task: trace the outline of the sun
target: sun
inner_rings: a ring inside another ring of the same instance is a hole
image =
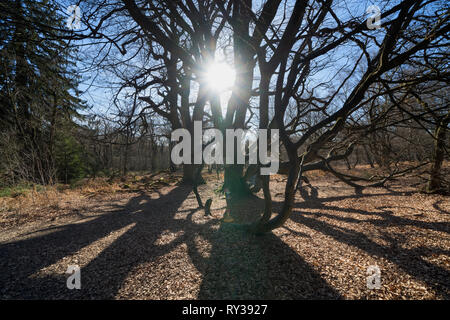
[[[205,79],[207,84],[212,90],[220,92],[226,91],[231,89],[234,84],[236,75],[235,70],[227,64],[223,63],[216,62],[209,65],[206,71],[206,75]]]

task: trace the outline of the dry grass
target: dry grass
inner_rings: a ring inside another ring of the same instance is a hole
[[[180,180],[180,175],[170,175],[165,172],[158,173],[149,175],[130,175],[126,177],[112,179],[104,178],[86,179],[79,182],[76,186],[72,187],[68,185],[61,185],[41,187],[38,189],[35,187],[17,194],[7,197],[0,197],[0,228],[9,228],[29,222],[41,220],[48,220],[53,221],[56,219],[73,215],[77,215],[81,212],[92,209],[91,203],[94,198],[94,202],[101,201],[111,201],[115,199],[120,198],[122,193],[136,192],[141,190],[152,192],[164,186],[173,185]]]

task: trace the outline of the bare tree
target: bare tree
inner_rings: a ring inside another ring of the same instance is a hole
[[[283,205],[280,212],[273,217],[269,177],[262,179],[265,207],[261,220],[245,228],[254,232],[266,232],[284,224],[291,214],[296,188],[305,170],[313,166],[323,166],[345,181],[353,183],[332,167],[330,162],[348,155],[356,141],[367,138],[392,122],[382,122],[401,106],[401,85],[392,82],[392,75],[406,65],[423,63],[424,57],[442,55],[448,49],[449,13],[442,1],[403,0],[383,2],[380,29],[369,29],[364,5],[357,1],[314,1],[298,0],[294,1],[268,0],[260,3],[252,0],[228,1],[201,0],[153,1],[124,0],[95,6],[93,12],[104,12],[97,25],[85,20],[88,29],[108,40],[111,46],[126,55],[130,47],[144,58],[132,77],[127,77],[123,87],[134,88],[140,100],[148,104],[139,111],[151,110],[171,123],[172,129],[186,128],[192,131],[193,121],[202,121],[204,127],[207,121],[222,131],[228,128],[246,128],[256,121],[260,129],[279,129],[281,142],[288,159],[288,172]],[[232,62],[237,74],[226,108],[226,115],[222,117],[220,96],[208,89],[203,70],[224,48],[230,48],[233,56]],[[224,185],[235,195],[248,192],[243,165],[226,166]],[[119,28],[103,28],[102,24],[115,17],[116,12],[122,22]],[[185,165],[185,178],[192,177],[195,170]],[[369,124],[365,121],[364,112],[374,112]],[[344,132],[359,132],[347,136]],[[393,107],[386,103],[396,101]],[[338,144],[340,148],[331,147]]]

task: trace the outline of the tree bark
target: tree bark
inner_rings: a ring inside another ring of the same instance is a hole
[[[224,180],[224,184],[223,189],[227,188],[231,194],[232,198],[235,199],[241,198],[252,195],[252,193],[249,188],[245,180],[243,173],[243,165],[226,165],[225,167]]]
[[[192,184],[196,183],[196,165],[192,164],[183,164],[183,175],[182,182],[188,184]],[[201,174],[199,174],[197,184],[204,184],[205,182]]]
[[[432,165],[429,182],[428,182],[426,190],[427,193],[433,193],[438,192],[442,190],[441,171],[442,164],[444,159],[445,147],[445,140],[447,128],[450,118],[450,113],[443,117],[434,131],[435,143],[432,158]]]

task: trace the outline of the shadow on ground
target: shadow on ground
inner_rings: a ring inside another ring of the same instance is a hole
[[[214,243],[203,273],[204,277],[199,294],[199,299],[339,299],[340,295],[322,279],[320,275],[293,250],[285,243],[272,233],[258,236],[246,233],[227,223],[221,225],[218,231],[212,235],[211,243]],[[246,201],[244,206],[239,204],[234,207],[235,211],[241,213],[263,211],[263,200],[256,197]]]
[[[49,229],[47,234],[36,233],[33,237],[0,245],[0,299],[110,299],[115,298],[125,282],[133,282],[133,269],[141,264],[153,261],[185,244],[188,260],[202,276],[200,286],[192,289],[199,299],[340,299],[340,294],[333,288],[300,256],[278,237],[271,233],[263,236],[250,235],[235,229],[232,225],[220,223],[221,214],[197,223],[204,213],[195,208],[195,199],[188,206],[183,202],[188,198],[194,199],[190,187],[181,185],[153,200],[144,192],[131,199],[125,206],[100,216],[83,220],[79,222]],[[357,193],[352,195],[320,198],[315,190],[301,193],[305,200],[297,203],[291,218],[296,222],[345,244],[361,249],[371,255],[386,258],[414,277],[423,281],[438,292],[442,298],[448,299],[450,273],[446,269],[426,261],[424,257],[436,254],[450,255],[450,252],[436,248],[422,247],[411,249],[402,248],[401,235],[386,234],[385,239],[390,245],[380,245],[369,238],[365,233],[333,225],[332,221],[344,221],[351,224],[369,223],[375,227],[394,226],[409,226],[449,233],[449,223],[419,221],[394,215],[388,208],[381,206],[372,211],[334,206],[328,202],[351,198],[361,198],[379,195]],[[123,229],[124,231],[111,243],[87,260],[82,267],[82,290],[67,290],[65,270],[38,277],[33,276],[41,270],[79,252],[99,240]],[[262,200],[256,197],[246,204],[247,211],[255,213],[262,210]],[[196,240],[200,235],[209,245],[208,255],[199,251]],[[166,232],[178,235],[173,241],[160,245],[157,240]],[[361,216],[357,219],[338,213],[353,213]],[[319,213],[311,213],[312,208],[321,209]],[[306,237],[302,232],[296,232],[297,237]],[[178,213],[184,214],[183,218],[175,217]],[[160,260],[164,263],[171,264],[170,260]],[[158,285],[148,280],[149,285]],[[150,277],[153,270],[147,270]],[[445,214],[444,210],[435,204]]]
[[[450,256],[450,250],[444,250],[437,247],[423,246],[412,248],[404,248],[403,235],[399,233],[390,233],[384,232],[383,240],[389,244],[381,245],[370,239],[366,232],[361,232],[335,225],[331,221],[340,221],[352,224],[360,224],[367,223],[374,228],[384,229],[390,227],[409,227],[434,231],[450,234],[450,223],[443,222],[422,221],[396,215],[385,206],[376,207],[374,211],[370,211],[353,208],[344,208],[326,203],[347,199],[356,199],[387,195],[412,195],[408,193],[400,193],[387,189],[388,193],[363,194],[359,192],[349,195],[319,198],[317,192],[304,190],[300,192],[305,202],[296,203],[291,220],[330,237],[344,244],[358,248],[374,256],[387,259],[413,277],[422,281],[435,290],[442,299],[450,299],[450,270],[429,262],[424,258],[436,255],[443,255]],[[439,207],[440,200],[432,206],[444,215],[448,213]],[[348,213],[357,214],[356,218],[339,213]],[[308,211],[309,209],[320,209],[320,213]],[[328,221],[321,219],[326,217]]]
[[[202,283],[197,290],[199,299],[281,299],[338,298],[339,296],[305,261],[277,237],[271,234],[260,237],[249,235],[222,224],[218,230],[210,228],[219,221],[212,217],[207,223],[198,224],[193,222],[193,214],[198,211],[196,208],[188,209],[180,207],[192,191],[186,186],[178,186],[156,199],[151,199],[145,192],[131,199],[127,205],[116,210],[85,221],[47,229],[48,233],[41,235],[37,233],[33,237],[0,245],[0,299],[110,299],[114,298],[133,269],[140,264],[150,262],[168,253],[181,244],[186,244],[189,257],[192,263],[202,275]],[[95,242],[121,229],[127,230],[105,248],[88,260],[81,268],[82,282],[82,290],[70,290],[66,288],[67,275],[64,270],[47,275],[35,276],[39,271],[83,250]],[[198,252],[194,239],[197,235],[201,235],[211,244],[210,255],[206,257]],[[158,238],[166,231],[174,232],[185,231],[172,242],[164,245],[156,244]],[[176,212],[188,212],[185,219],[175,219]]]

